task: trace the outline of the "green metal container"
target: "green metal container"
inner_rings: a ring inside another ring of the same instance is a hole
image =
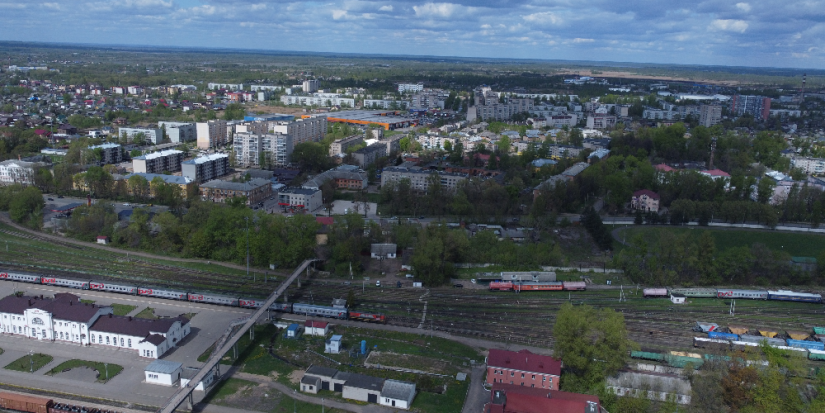
[[[665,358],[662,354],[658,353],[638,351],[631,351],[631,357],[634,358],[649,360],[657,361],[661,361]]]
[[[813,327],[814,333],[815,334],[821,334],[825,335],[825,327]]]
[[[692,357],[669,355],[666,356],[667,362],[671,367],[682,368],[686,367],[688,364],[692,364],[693,368],[696,369],[700,368],[703,364],[705,360]]]

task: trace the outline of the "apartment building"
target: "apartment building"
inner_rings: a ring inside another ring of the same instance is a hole
[[[741,95],[734,95],[730,100],[730,109],[733,114],[737,116],[742,116],[748,114],[753,116],[755,120],[759,121],[767,119],[770,115],[771,99],[763,96]]]
[[[609,129],[615,127],[617,120],[616,116],[604,114],[595,114],[593,115],[589,115],[587,119],[587,128],[594,129]]]
[[[304,93],[313,93],[318,91],[319,87],[319,81],[317,80],[304,80],[302,84],[302,89]]]
[[[434,175],[438,176],[443,187],[450,190],[455,190],[459,183],[467,179],[469,175],[458,173],[453,173],[423,169],[419,167],[389,167],[383,169],[381,179],[381,186],[391,183],[397,183],[405,179],[409,180],[411,185],[412,189],[419,191],[426,191],[429,185],[429,180],[430,176]]]
[[[27,162],[13,159],[0,162],[0,183],[7,184],[15,184],[30,185],[34,183],[35,169],[45,166],[45,163],[33,162]]]
[[[135,128],[121,127],[118,132],[120,136],[126,136],[128,142],[140,141],[141,142],[150,142],[153,144],[157,144],[162,142],[162,131],[158,128]]]
[[[431,109],[435,108],[444,109],[445,100],[449,97],[449,92],[442,90],[431,90],[420,91],[411,97],[410,107],[417,109]]]
[[[228,139],[227,122],[223,120],[211,120],[207,122],[200,122],[196,124],[196,133],[197,147],[201,149],[207,149],[226,144]]]
[[[229,170],[229,155],[217,153],[200,157],[182,162],[182,176],[187,178],[195,182],[204,182],[218,178],[227,174]]]
[[[95,151],[100,150],[101,154],[101,164],[114,164],[122,162],[122,149],[121,145],[113,143],[105,143],[100,145],[90,146],[89,149]]]
[[[244,167],[255,166],[261,166],[261,161],[278,166],[285,166],[289,164],[293,148],[293,139],[291,135],[280,133],[275,133],[259,134],[248,132],[235,134],[233,145],[233,150],[235,154],[235,163]]]
[[[133,173],[122,178],[127,182],[126,188],[129,195],[135,195],[132,186],[128,185],[128,180],[133,176],[142,176],[149,184],[149,196],[153,198],[155,197],[157,188],[155,182],[156,179],[160,179],[164,183],[172,185],[176,185],[180,188],[181,198],[186,199],[191,191],[196,185],[194,181],[187,177],[182,176],[148,173]]]
[[[311,95],[285,95],[280,98],[281,102],[287,105],[295,105],[308,106],[312,105],[317,106],[340,106],[355,107],[355,99],[343,97],[337,94],[327,93],[316,93]]]
[[[804,157],[795,157],[791,159],[791,164],[794,168],[798,168],[802,170],[809,175],[820,175],[825,174],[825,159],[818,158]]]
[[[245,85],[241,84],[216,83],[208,83],[208,89],[213,90],[217,90],[221,89],[228,90],[243,90]]]
[[[181,166],[183,159],[183,152],[176,150],[166,150],[155,152],[137,157],[133,158],[133,173],[145,173],[162,174],[165,172],[176,172],[181,170]]]
[[[331,156],[335,156],[341,154],[346,154],[349,148],[359,144],[363,143],[363,137],[359,135],[354,135],[352,136],[336,140],[330,145],[329,154]]]
[[[218,180],[213,180],[200,185],[200,196],[205,201],[224,203],[228,199],[239,197],[246,197],[246,204],[249,206],[263,201],[272,196],[272,185],[270,179],[254,178],[249,181],[241,183]]]
[[[322,206],[322,193],[319,189],[299,188],[286,188],[280,190],[277,195],[278,205],[283,206],[288,206],[292,207],[303,208],[307,211],[314,211]]]
[[[706,127],[710,127],[717,124],[721,122],[722,112],[722,107],[718,105],[701,105],[699,112],[699,124]]]
[[[379,158],[387,156],[387,145],[384,143],[378,142],[368,146],[357,150],[352,153],[353,158],[360,167],[364,168],[374,163]]]
[[[381,99],[365,99],[363,105],[364,108],[377,109],[386,109],[397,110],[408,109],[410,106],[410,102],[403,100]]]
[[[308,118],[291,121],[279,121],[269,122],[269,132],[277,134],[282,134],[290,136],[294,145],[305,142],[317,142],[323,139],[327,131],[327,118],[323,116],[320,117]]]
[[[399,93],[414,92],[412,93],[424,91],[424,87],[423,83],[418,83],[414,84],[408,83],[399,83],[397,89]]]
[[[197,140],[197,129],[195,123],[187,122],[180,122],[162,121],[158,123],[158,127],[165,130],[167,138],[173,143],[183,143]]]

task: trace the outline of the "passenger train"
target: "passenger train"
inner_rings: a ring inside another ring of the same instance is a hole
[[[0,280],[6,280],[37,284],[59,286],[87,290],[92,290],[192,302],[222,305],[253,309],[261,308],[265,300],[222,295],[174,290],[90,280],[81,280],[51,276],[43,276],[13,272],[0,272]],[[386,323],[386,316],[382,314],[355,311],[344,308],[298,303],[275,303],[270,306],[269,310],[296,314],[371,322]]]
[[[582,291],[586,290],[586,283],[581,281],[547,282],[542,282],[526,281],[522,282],[504,281],[491,281],[489,287],[489,291],[513,291],[517,292],[526,291]]]
[[[821,294],[796,292],[785,290],[778,290],[774,291],[768,290],[717,289],[707,288],[645,288],[643,291],[643,297],[648,298],[665,298],[675,294],[680,294],[687,297],[702,298],[718,298],[767,300],[790,301],[818,303],[823,303]]]

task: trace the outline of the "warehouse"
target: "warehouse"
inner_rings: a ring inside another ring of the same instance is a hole
[[[386,130],[393,130],[417,125],[417,120],[403,117],[397,116],[395,111],[382,111],[374,110],[370,111],[358,110],[348,110],[319,115],[304,115],[304,117],[316,117],[325,116],[328,122],[335,122],[366,126],[370,124],[376,124],[382,126]]]

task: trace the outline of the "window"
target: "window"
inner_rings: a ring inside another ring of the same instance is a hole
[[[514,377],[514,372],[511,372],[511,377]]]
[[[36,317],[32,319],[32,324],[39,325],[43,325],[44,323],[40,318]]]
[[[128,339],[128,347],[132,347],[132,343],[131,339]]]
[[[98,338],[98,342],[101,344],[103,344],[103,340],[102,335],[99,335]]]
[[[531,387],[534,388],[535,386],[535,384],[531,384]]]
[[[59,336],[61,340],[62,338],[63,340],[63,334],[64,336],[63,332],[60,332]]]
[[[124,346],[124,340],[122,337],[120,340],[120,345],[123,346]]]
[[[110,344],[110,336],[107,336],[106,339],[106,343],[107,345]]]
[[[535,380],[536,376],[534,375],[532,375],[532,379]]]
[[[91,335],[91,339],[92,343],[95,343],[95,336],[93,335]]]
[[[524,378],[525,376],[525,374],[523,373],[521,373],[521,378]]]

